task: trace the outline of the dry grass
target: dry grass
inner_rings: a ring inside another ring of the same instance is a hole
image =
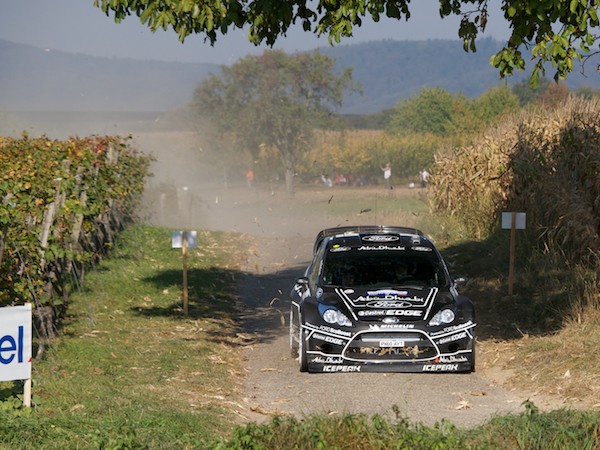
[[[479,363],[485,371],[493,371],[500,382],[542,394],[552,395],[572,405],[598,408],[597,394],[600,387],[600,279],[600,103],[571,99],[562,106],[553,110],[526,112],[511,118],[489,131],[470,147],[449,149],[437,155],[433,181],[434,207],[466,225],[473,245],[456,248],[458,265],[471,271],[472,279],[466,293],[479,300],[481,339]],[[517,292],[513,297],[506,296],[507,232],[499,229],[501,211],[523,211],[527,213],[527,230],[519,234]]]

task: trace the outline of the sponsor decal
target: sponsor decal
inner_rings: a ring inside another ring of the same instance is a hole
[[[467,337],[467,333],[465,332],[461,332],[438,340],[437,343],[440,344],[444,344],[450,342],[451,342],[462,339]]]
[[[442,335],[447,334],[461,330],[465,329],[470,328],[474,325],[472,321],[469,321],[463,324],[446,327],[436,332],[432,332],[431,335],[434,336]]]
[[[456,363],[467,362],[468,360],[469,359],[465,356],[461,355],[457,356],[456,355],[452,355],[448,356],[441,356],[433,360],[437,363]]]
[[[393,317],[387,317],[383,319],[382,318],[382,322],[386,324],[398,324],[400,321],[400,319]]]
[[[362,246],[357,248],[357,251],[377,251],[382,250],[403,251],[407,249],[404,247],[392,246],[382,245],[378,245],[380,246]]]
[[[362,371],[360,366],[336,365],[327,365],[323,366],[323,372],[358,372]]]
[[[369,298],[374,297],[378,298],[379,297],[384,297],[392,299],[396,299],[396,297],[404,297],[408,295],[408,291],[401,291],[390,289],[382,289],[374,291],[367,291],[367,295]]]
[[[397,241],[399,240],[399,236],[391,235],[370,235],[362,238],[363,241],[374,242],[390,242]]]
[[[416,251],[429,252],[433,251],[432,250],[432,248],[420,246],[414,246],[413,245],[412,250]]]
[[[334,337],[328,336],[323,335],[319,333],[314,333],[312,336],[313,338],[321,340],[330,343],[338,345],[343,345],[344,341],[340,339]]]
[[[427,299],[425,298],[414,295],[412,297],[408,297],[408,291],[381,290],[379,291],[368,291],[366,296],[362,295],[356,298],[356,302],[393,301],[408,303],[403,307],[408,307],[421,304],[425,304]],[[391,306],[395,308],[399,306]]]
[[[403,309],[395,310],[392,309],[388,310],[369,310],[359,311],[358,315],[363,317],[382,316],[400,316],[421,317],[423,312],[424,311],[418,310],[401,310]]]
[[[343,252],[352,250],[351,249],[351,247],[343,246],[335,246],[329,250],[333,253],[339,252]]]
[[[348,331],[341,330],[323,325],[319,326],[319,328],[321,331],[333,334],[350,337],[352,333]]]
[[[313,362],[323,364],[342,364],[344,361],[342,357],[330,356],[316,356],[313,360]]]
[[[412,306],[411,302],[399,301],[377,300],[379,301],[374,301],[367,303],[366,307],[375,308],[407,308]]]
[[[458,364],[434,364],[430,365],[424,365],[422,371],[426,372],[449,371],[457,371],[458,369]]]
[[[414,329],[416,325],[412,324],[381,324],[383,325],[370,324],[369,329],[374,331],[390,329]],[[382,319],[386,321],[387,318]]]
[[[450,332],[454,331],[471,326],[472,325],[472,321],[469,321],[464,324],[447,327],[446,327],[442,330],[445,332]]]

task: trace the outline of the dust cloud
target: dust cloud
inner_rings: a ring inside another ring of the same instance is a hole
[[[305,234],[312,239],[316,235],[318,226],[302,209],[306,202],[305,195],[299,192],[292,199],[287,195],[284,183],[257,179],[251,188],[247,186],[245,172],[240,170],[227,173],[223,169],[208,165],[203,157],[204,152],[193,132],[147,132],[134,134],[134,141],[138,149],[156,158],[151,168],[152,175],[147,182],[141,215],[147,224],[177,229],[203,229],[261,235],[296,236]],[[328,192],[323,192],[325,200]]]

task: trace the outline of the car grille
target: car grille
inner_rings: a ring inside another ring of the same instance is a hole
[[[348,344],[344,352],[345,357],[355,360],[368,361],[400,361],[423,360],[431,359],[438,356],[438,350],[431,340],[424,334],[416,332],[366,332],[358,335]]]

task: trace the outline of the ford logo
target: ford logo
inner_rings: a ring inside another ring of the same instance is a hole
[[[400,319],[399,319],[396,317],[386,317],[382,319],[382,322],[386,324],[395,324],[400,323]]]
[[[389,235],[369,235],[371,236],[366,236],[362,238],[363,241],[374,242],[391,242],[399,240],[399,236]]]
[[[380,309],[381,308],[408,308],[413,306],[412,303],[404,301],[397,301],[381,300],[376,301],[368,302],[366,306],[372,308]]]

